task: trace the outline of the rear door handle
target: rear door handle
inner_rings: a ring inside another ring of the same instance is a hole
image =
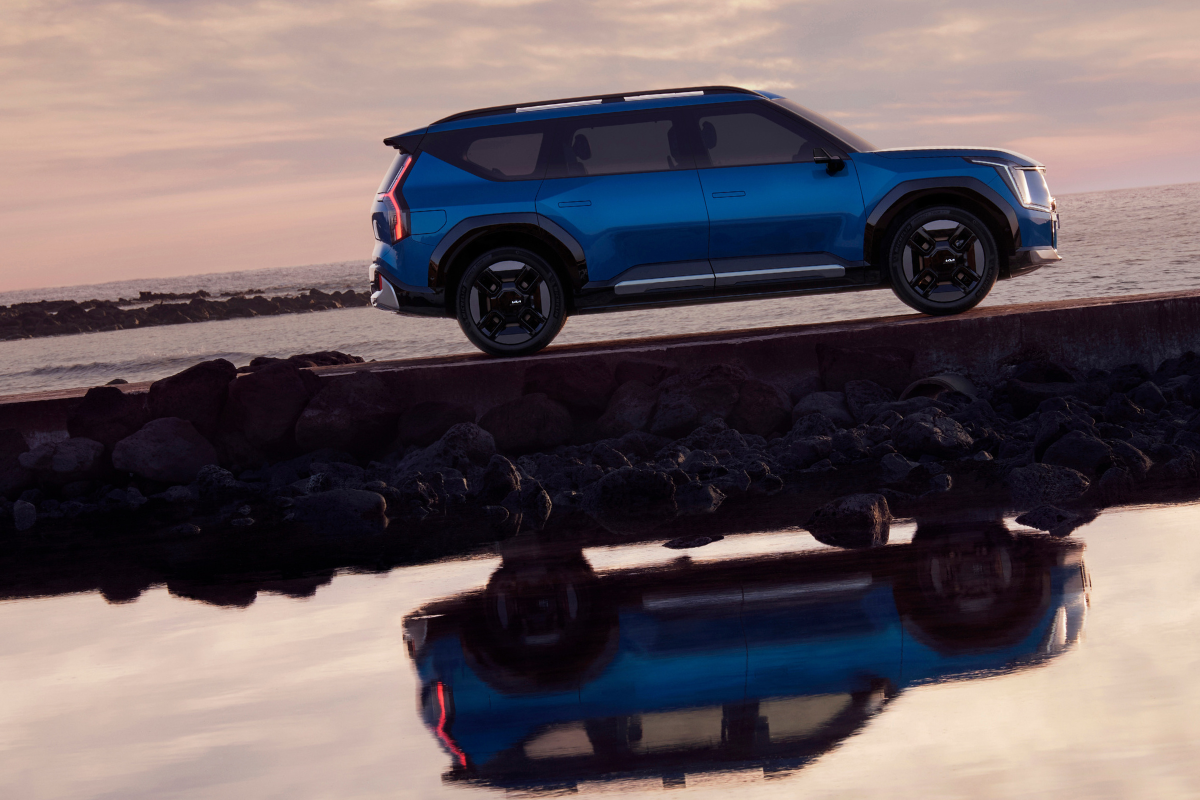
[[[561,208],[580,207],[587,207],[591,206],[591,200],[574,200],[572,201],[560,201],[557,206]]]
[[[711,196],[714,198],[726,198],[741,197],[745,196],[745,191],[722,191],[720,192],[713,192]]]

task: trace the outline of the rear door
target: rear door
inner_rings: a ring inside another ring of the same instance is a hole
[[[762,101],[693,107],[694,134],[699,137],[698,171],[711,224],[709,253],[718,290],[772,283],[840,278],[846,273],[839,260],[854,258],[854,231],[863,213],[863,203],[853,163],[846,159],[844,169],[832,175],[812,158],[814,148],[823,148],[832,155],[845,155],[809,126]]]
[[[708,217],[692,155],[683,144],[680,134],[685,119],[677,109],[652,110],[571,117],[558,120],[555,132],[557,149],[536,200],[537,212],[570,232],[586,252],[589,285],[609,285],[620,295],[636,295],[709,291],[714,281],[708,262]]]

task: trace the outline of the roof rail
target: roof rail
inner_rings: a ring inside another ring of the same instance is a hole
[[[633,92],[626,92],[559,99],[527,103],[521,103],[476,109],[458,113],[436,121],[434,125],[471,118],[580,105],[606,104],[646,99],[664,99],[671,96],[682,96],[700,94],[741,94],[760,95],[759,92],[742,88],[729,86],[700,86]]]

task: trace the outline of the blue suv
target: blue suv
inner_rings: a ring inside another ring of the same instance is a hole
[[[1040,163],[1010,151],[960,147],[882,150],[830,120],[775,94],[718,86],[578,98],[467,111],[383,141],[399,151],[378,190],[371,216],[376,242],[370,271],[373,306],[402,314],[454,316],[475,346],[492,355],[526,355],[547,346],[571,314],[786,295],[890,287],[903,302],[926,314],[953,314],[973,308],[995,283],[1057,260],[1057,213]]]

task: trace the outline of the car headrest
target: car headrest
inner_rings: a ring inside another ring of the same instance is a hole
[[[670,157],[677,163],[682,162],[682,149],[680,145],[678,132],[675,127],[671,127],[667,133],[667,138]]]
[[[710,121],[705,121],[701,126],[701,137],[704,147],[709,150],[715,148],[717,144],[717,133],[715,128]]]
[[[581,134],[577,134],[574,139],[572,145],[572,151],[576,158],[582,161],[590,159],[592,155],[589,141],[585,135]]]

